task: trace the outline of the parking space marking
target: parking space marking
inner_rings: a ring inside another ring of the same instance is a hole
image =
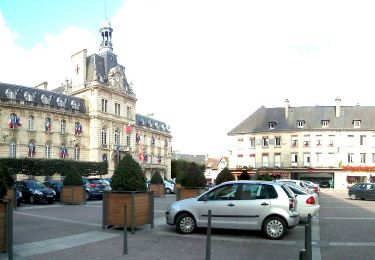
[[[102,208],[102,205],[87,205],[87,204],[83,206],[87,207],[91,207],[98,208]]]
[[[16,211],[12,212],[17,215],[21,215],[33,217],[46,219],[51,220],[64,222],[77,224],[84,225],[99,227],[103,226],[101,225],[103,224],[89,223],[81,221],[77,221],[69,219],[65,219],[61,218],[51,217],[35,214],[27,213]]]
[[[48,253],[55,251],[79,246],[112,238],[121,236],[118,234],[110,233],[106,232],[94,231],[92,232],[84,233],[52,239],[41,241],[22,244],[14,245],[14,253],[19,256],[23,257],[36,255]]]
[[[33,206],[29,205],[31,206],[28,206],[24,207],[26,206],[19,207],[18,206],[17,211],[20,210],[36,210],[50,208],[55,208],[64,206],[62,205],[49,205],[41,206],[37,205]]]
[[[375,218],[373,217],[369,218],[371,217],[320,217],[320,219],[338,220],[375,220]]]
[[[375,247],[375,242],[329,242],[330,247],[331,246],[342,247]]]

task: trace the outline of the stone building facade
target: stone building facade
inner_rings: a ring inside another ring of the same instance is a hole
[[[136,114],[136,106],[137,100],[132,85],[128,83],[125,73],[125,67],[118,63],[112,47],[112,37],[113,29],[107,20],[100,30],[102,40],[98,54],[87,55],[87,50],[83,50],[71,56],[71,70],[72,78],[59,87],[51,91],[47,90],[47,82],[36,87],[29,87],[0,83],[0,111],[1,115],[0,129],[1,133],[0,150],[1,157],[61,158],[88,161],[107,161],[109,165],[109,177],[113,174],[116,164],[126,153],[130,153],[140,163],[148,178],[157,169],[165,179],[170,179],[171,173],[171,142],[172,136],[168,126],[163,122]]]
[[[341,106],[341,100],[337,98],[335,106],[291,107],[287,99],[285,107],[269,108],[261,107],[227,134],[231,141],[229,167],[235,175],[239,175],[244,167],[251,174],[269,174],[275,178],[307,179],[319,182],[333,180],[335,188],[344,189],[356,182],[374,182],[375,176],[375,107],[369,106]]]

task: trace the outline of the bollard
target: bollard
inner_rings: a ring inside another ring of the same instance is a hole
[[[13,260],[13,202],[11,199],[8,204],[7,202],[6,208],[7,206],[7,248],[8,258],[9,260]]]
[[[123,255],[127,255],[128,254],[127,237],[127,205],[124,205],[124,231],[123,248]]]
[[[211,210],[208,210],[208,214],[207,227],[207,232],[206,249],[206,260],[210,260],[211,242]]]
[[[301,250],[299,256],[299,260],[306,260],[306,250]]]
[[[305,232],[307,233],[306,236],[306,248],[305,246],[306,252],[306,259],[308,260],[312,260],[312,232],[311,225],[312,227],[311,221],[312,223],[312,218],[311,214],[308,214],[308,225],[307,223]]]

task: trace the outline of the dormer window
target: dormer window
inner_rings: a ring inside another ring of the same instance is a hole
[[[73,101],[72,99],[71,104],[72,109],[77,110],[79,110],[80,105],[79,102],[78,102],[74,100]]]
[[[276,122],[269,122],[269,129],[275,129],[276,125]]]
[[[12,99],[16,99],[16,91],[11,89],[7,89],[5,92],[5,93],[7,97],[7,98]]]
[[[32,102],[34,98],[34,95],[30,92],[25,92],[24,97],[26,101]]]
[[[297,120],[297,127],[299,128],[303,128],[305,123],[305,121],[303,120]]]
[[[361,120],[353,120],[353,127],[356,128],[360,128],[361,126]]]
[[[331,121],[327,120],[321,120],[321,123],[322,127],[328,127],[329,126],[329,122]]]
[[[66,99],[59,97],[58,96],[56,103],[57,101],[58,106],[63,107],[65,107]]]

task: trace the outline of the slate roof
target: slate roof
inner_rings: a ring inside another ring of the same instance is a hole
[[[288,108],[288,118],[285,118],[285,107],[269,108],[262,106],[260,108],[234,128],[227,134],[231,135],[264,132],[281,131],[297,131],[330,130],[375,130],[375,106],[340,106],[340,117],[336,117],[336,106],[313,106],[291,107]],[[353,120],[361,120],[361,125],[358,129],[353,127]],[[297,121],[303,120],[305,123],[303,128],[297,126]],[[328,127],[322,127],[322,120],[329,120]],[[274,129],[269,129],[269,122],[275,122],[276,125]]]
[[[170,132],[166,124],[166,123],[163,122],[158,120],[138,114],[136,114],[136,125],[145,127],[169,133]]]
[[[86,108],[84,99],[66,95],[52,91],[30,87],[23,86],[19,85],[4,83],[0,83],[0,98],[6,100],[10,100],[6,93],[10,90],[15,91],[16,95],[16,101],[25,101],[25,93],[31,93],[34,97],[33,103],[39,105],[43,105],[41,98],[43,94],[51,98],[50,106],[55,106],[56,108],[60,108],[57,103],[57,100],[60,99],[66,100],[64,108],[68,109],[72,109],[71,101],[76,101],[79,105],[78,111],[81,113],[86,113]]]
[[[194,162],[198,164],[201,164],[205,165],[206,156],[204,155],[200,155],[182,154],[176,154],[174,159],[178,160],[179,159],[184,160],[188,162]]]

